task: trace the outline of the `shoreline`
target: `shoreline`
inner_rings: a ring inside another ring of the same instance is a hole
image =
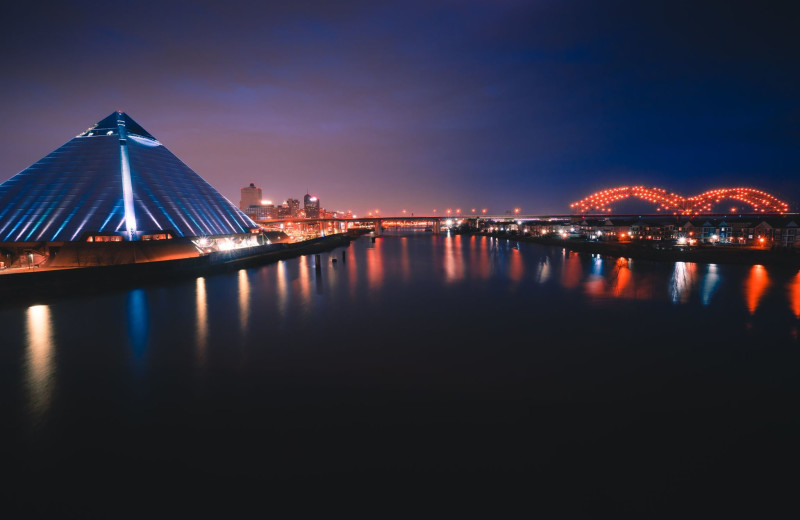
[[[22,303],[29,304],[66,296],[83,296],[121,289],[134,288],[181,281],[201,276],[209,276],[273,263],[280,260],[329,251],[339,247],[348,247],[351,241],[357,237],[345,234],[337,234],[298,243],[262,246],[246,249],[217,252],[202,256],[168,260],[100,266],[33,270],[5,273],[0,278],[0,309]]]
[[[700,246],[684,251],[652,249],[636,242],[594,242],[571,239],[561,239],[513,235],[505,233],[468,233],[477,236],[487,236],[522,242],[566,248],[571,251],[662,262],[687,262],[709,264],[756,265],[785,268],[800,268],[800,251],[758,249],[735,246]]]

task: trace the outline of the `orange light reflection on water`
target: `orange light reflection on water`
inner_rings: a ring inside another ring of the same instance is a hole
[[[196,315],[197,325],[196,323],[197,357],[201,364],[205,363],[205,358],[207,346],[208,332],[207,309],[207,295],[204,277],[199,277],[196,281]]]
[[[446,281],[451,283],[461,280],[464,276],[464,263],[461,250],[461,235],[457,235],[446,238],[444,242],[445,250],[444,265]]]
[[[509,276],[512,281],[516,283],[520,282],[522,279],[524,271],[524,267],[523,263],[522,254],[518,249],[512,248],[510,252],[509,269]]]
[[[490,266],[489,253],[490,249],[489,246],[490,238],[483,236],[479,238],[478,251],[477,253],[478,257],[478,269],[479,277],[484,280],[488,279],[491,271]]]
[[[789,299],[791,308],[796,318],[800,319],[800,270],[790,281],[787,286]]]
[[[610,291],[611,296],[618,298],[628,298],[635,297],[635,294],[630,294],[634,291],[626,290],[629,286],[631,279],[631,273],[627,259],[622,257],[617,259],[614,268]]]
[[[563,286],[570,289],[577,287],[580,283],[583,275],[583,271],[578,253],[575,253],[567,251],[564,256],[564,264],[562,270],[562,274],[561,281]]]
[[[753,315],[757,309],[761,299],[769,286],[770,282],[766,269],[761,265],[754,265],[750,270],[749,275],[744,284],[745,297],[748,310]]]
[[[384,279],[384,264],[382,243],[384,239],[377,239],[374,243],[374,247],[367,249],[367,277],[370,290],[376,290],[382,286]]]
[[[249,315],[249,307],[250,285],[246,270],[242,269],[238,271],[239,308],[241,330],[243,334],[246,332]]]

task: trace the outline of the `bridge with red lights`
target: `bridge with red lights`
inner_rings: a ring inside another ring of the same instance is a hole
[[[688,216],[711,213],[715,205],[720,204],[724,200],[733,200],[743,203],[752,209],[752,213],[761,214],[785,214],[790,210],[787,203],[766,192],[752,188],[741,187],[723,188],[711,190],[689,197],[684,197],[661,188],[655,187],[650,188],[643,186],[621,186],[595,192],[570,205],[573,212],[578,214],[601,213],[612,213],[611,205],[618,201],[629,198],[637,198],[652,203],[656,208],[656,212]]]

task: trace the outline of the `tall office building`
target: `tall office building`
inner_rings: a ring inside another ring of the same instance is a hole
[[[304,197],[304,209],[306,218],[320,218],[320,213],[319,211],[320,207],[320,203],[319,199],[315,196],[307,194]]]
[[[241,188],[241,197],[239,207],[241,210],[247,212],[250,206],[260,206],[262,199],[262,190],[260,187],[256,187],[254,183],[250,183],[248,187]]]
[[[0,185],[0,242],[50,242],[79,241],[89,233],[111,234],[133,240],[155,234],[182,237],[245,234],[258,226],[124,112],[114,112],[37,162]]]
[[[298,216],[300,209],[300,203],[298,199],[293,199],[289,198],[291,199],[287,199],[286,203],[288,207],[289,211],[288,212],[290,217],[295,218]]]

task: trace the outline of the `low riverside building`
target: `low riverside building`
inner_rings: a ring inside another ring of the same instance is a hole
[[[171,258],[178,254],[199,254],[210,249],[233,249],[266,243],[258,225],[173,154],[160,142],[124,112],[114,112],[37,162],[0,185],[0,253],[5,257],[4,264],[23,264],[33,258],[38,259],[37,265],[44,263],[67,244],[92,244],[92,254],[102,263],[100,251],[111,248],[118,252],[123,243],[172,242],[166,255]],[[143,247],[140,258],[159,259],[158,246]],[[126,246],[133,256],[139,246]],[[114,253],[108,258],[119,258]]]
[[[768,247],[795,248],[800,247],[800,232],[798,232],[798,222],[793,218],[775,217],[764,219],[755,226],[754,231],[757,241]]]

